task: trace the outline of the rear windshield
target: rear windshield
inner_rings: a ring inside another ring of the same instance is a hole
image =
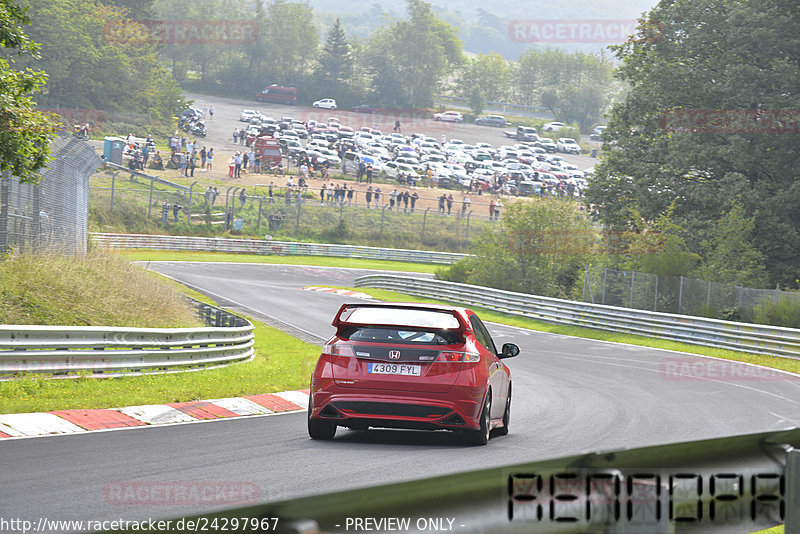
[[[360,308],[346,309],[340,317],[340,322],[370,325],[392,325],[425,328],[442,329],[457,329],[460,325],[452,313],[430,310],[391,308],[362,307]]]
[[[448,345],[461,342],[462,337],[459,331],[447,330],[434,331],[430,330],[377,327],[345,327],[339,336],[350,341],[365,342],[411,344],[436,345]]]

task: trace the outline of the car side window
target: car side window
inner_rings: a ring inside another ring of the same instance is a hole
[[[475,333],[477,341],[480,343],[494,354],[498,354],[496,348],[490,334],[480,319],[475,315],[470,315],[470,322]]]

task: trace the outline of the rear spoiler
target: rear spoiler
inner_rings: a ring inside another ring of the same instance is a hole
[[[356,322],[348,321],[347,319],[355,309],[364,308],[386,309],[384,308],[424,311],[428,311],[438,313],[449,314],[455,318],[461,330],[469,330],[468,326],[463,320],[459,313],[454,310],[431,305],[410,303],[391,304],[383,303],[348,303],[341,306],[331,324],[338,329],[345,326],[398,326],[398,323],[363,322]]]

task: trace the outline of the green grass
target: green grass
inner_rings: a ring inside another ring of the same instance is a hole
[[[113,255],[100,250],[94,250],[82,258],[45,254],[26,254],[0,261],[0,324],[11,324],[97,326],[120,326],[153,328],[172,327],[194,327],[202,325],[191,308],[179,294],[169,289],[162,279]]]
[[[778,526],[767,529],[758,531],[751,534],[784,534],[785,529],[783,525]]]
[[[143,249],[116,251],[128,261],[185,261],[279,264],[307,265],[333,267],[369,269],[408,272],[428,273],[433,274],[442,265],[438,264],[428,264],[349,258],[304,256],[266,256],[262,255],[195,252],[188,251],[180,252],[163,251]]]
[[[800,372],[800,361],[773,356],[761,355],[689,344],[634,335],[603,331],[580,327],[552,324],[528,318],[503,313],[480,307],[468,306],[485,320],[539,331],[598,340],[609,341],[660,349],[670,350],[760,365],[792,372]],[[457,303],[427,299],[387,290],[360,287],[356,288],[347,288],[368,294],[377,299],[389,301],[403,301],[427,303],[443,303],[462,305]]]
[[[54,379],[32,376],[0,383],[0,413],[20,413],[70,409],[105,408],[145,404],[157,404],[256,394],[307,388],[313,367],[320,352],[319,348],[256,321],[252,321],[255,326],[255,356],[252,361],[221,368],[182,373],[99,379],[84,377],[73,379]]]

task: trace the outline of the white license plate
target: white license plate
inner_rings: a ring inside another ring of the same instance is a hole
[[[367,372],[371,374],[385,374],[400,375],[421,376],[421,366],[417,365],[373,362],[369,362]]]

